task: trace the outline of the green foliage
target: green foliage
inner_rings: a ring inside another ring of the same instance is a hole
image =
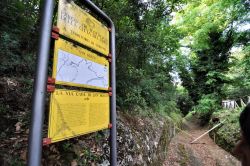
[[[173,70],[172,54],[175,54],[179,45],[178,40],[179,33],[175,26],[170,26],[170,20],[172,19],[171,12],[177,9],[182,1],[168,2],[160,0],[145,2],[141,1],[123,0],[119,1],[115,0],[109,0],[105,1],[95,0],[94,2],[112,18],[116,26],[117,59],[117,104],[122,108],[132,110],[135,108],[154,108],[169,101],[175,101],[175,88],[172,83],[172,79],[169,73]],[[33,76],[37,41],[39,20],[40,0],[24,1],[14,1],[5,1],[1,5],[2,11],[0,21],[5,23],[0,25],[0,56],[3,62],[0,68],[0,74],[7,76],[16,76],[20,75],[25,76]],[[26,92],[30,93],[29,88],[31,89],[30,82],[24,80],[27,84],[24,89],[24,93]],[[77,4],[82,4],[78,0]]]
[[[0,115],[2,115],[6,113],[8,109],[5,104],[1,101],[0,102]]]
[[[68,152],[66,151],[70,151],[70,150],[72,147],[71,148],[72,144],[71,143],[67,141],[68,142],[64,142],[63,141],[62,146],[63,151]]]
[[[194,104],[198,104],[193,108],[204,123],[208,121],[212,113],[219,108],[219,101],[223,98],[237,94],[241,95],[250,93],[250,62],[249,31],[237,32],[237,25],[241,22],[250,22],[247,16],[246,3],[242,5],[241,0],[215,0],[187,1],[181,0],[173,1],[157,0],[147,1],[125,0],[92,0],[113,19],[116,27],[117,104],[122,110],[137,111],[154,110],[172,118],[177,124],[181,122],[181,113],[186,115]],[[1,10],[0,17],[0,56],[1,60],[0,75],[8,77],[21,77],[22,86],[20,92],[30,95],[32,91],[32,79],[34,72],[35,55],[37,50],[37,45],[39,21],[40,0],[3,0],[0,5]],[[83,165],[90,165],[90,161],[98,161],[98,157],[89,149],[84,149],[77,161]],[[230,59],[231,49],[235,46],[242,47],[243,58],[236,62]],[[1,100],[0,105],[0,112],[5,121],[15,113]],[[178,72],[184,87],[181,91],[170,74],[174,71]],[[73,148],[71,143],[63,142],[61,151],[69,151]],[[16,121],[28,125],[23,116],[12,118]],[[18,165],[19,159],[13,160],[14,165]],[[6,132],[2,132],[0,137],[6,137]],[[22,107],[21,111],[25,112],[27,108]],[[230,134],[226,129],[222,132]],[[80,0],[75,0],[80,4]]]
[[[191,121],[195,116],[196,115],[197,115],[196,111],[194,110],[190,111],[184,118],[184,120]]]
[[[175,101],[168,101],[163,104],[158,105],[156,109],[156,111],[162,114],[163,115],[169,115],[173,112],[180,114],[181,114],[179,109],[178,109]]]
[[[215,140],[217,144],[225,149],[230,152],[232,152],[232,150],[235,146],[237,142],[240,138],[240,133],[239,118],[241,110],[242,109],[230,110],[222,109],[224,110],[219,110],[213,113],[212,117],[216,117],[217,118],[221,120],[219,121],[225,121],[221,127],[217,128],[212,132],[210,134],[211,137],[215,137]],[[214,125],[212,121],[210,121],[211,128]]]
[[[179,52],[176,57],[176,67],[182,81],[182,85],[187,89],[190,97],[196,105],[203,95],[216,94],[217,103],[228,96],[228,89],[225,88],[225,85],[232,86],[232,82],[237,81],[235,82],[247,83],[244,78],[248,78],[247,74],[245,75],[240,71],[241,79],[230,78],[228,72],[233,64],[230,58],[231,56],[231,49],[238,44],[244,47],[248,45],[246,41],[249,41],[249,31],[239,31],[238,28],[240,27],[239,23],[242,22],[246,23],[248,19],[246,6],[239,0],[216,0],[218,1],[205,0],[201,1],[190,1],[178,12],[172,22],[182,34],[180,37],[182,46],[180,48]],[[233,93],[241,91],[250,92],[245,90],[250,86],[246,85],[234,89]]]
[[[100,160],[100,156],[98,156],[91,151],[91,149],[84,149],[82,153],[82,156],[79,156],[78,160],[77,158],[77,162],[79,166],[84,166],[91,165],[91,163],[95,163]]]
[[[249,64],[250,66],[249,46],[247,46],[243,48],[239,48],[239,50],[234,52],[232,55],[232,62],[234,65],[230,67],[230,68],[227,74],[231,81],[230,80],[230,84],[228,84],[224,85],[223,89],[228,97],[229,98],[235,99],[236,98],[241,98],[250,94],[250,75]]]
[[[12,158],[14,159],[10,161],[12,162],[8,163],[12,166],[25,166],[26,165],[21,159],[17,157],[18,158]]]
[[[192,36],[192,45],[194,49],[200,50],[209,49],[214,44],[210,40],[211,35],[209,34],[212,32],[218,33],[223,31],[235,20],[242,15],[242,12],[244,9],[243,5],[240,0],[219,0],[215,1],[207,0],[202,0],[200,1],[196,1],[188,2],[184,9],[177,14],[175,18],[175,22],[179,25],[179,29],[188,37]]]
[[[28,75],[32,74],[34,63],[34,52],[36,48],[37,35],[35,35],[37,31],[38,16],[39,6],[39,0],[27,1],[17,1],[10,0],[4,1],[0,4],[2,11],[0,14],[0,21],[5,24],[0,24],[0,57],[2,62],[0,68],[0,75],[5,76],[9,75],[13,76],[21,74],[24,75]]]
[[[170,112],[169,116],[178,127],[180,127],[182,124],[182,114],[178,111],[179,112],[176,111],[174,112]]]
[[[160,115],[170,118],[174,123],[176,125],[179,127],[182,125],[182,121],[183,115],[179,109],[178,108],[175,101],[169,101],[165,103],[163,104],[165,105],[158,105],[156,109],[155,109]]]
[[[188,92],[184,87],[179,87],[177,90],[178,94],[177,99],[177,106],[181,112],[184,116],[188,114],[188,111],[189,113],[194,105],[193,101]]]
[[[155,108],[159,105],[171,101],[175,101],[175,89],[172,84],[169,72],[173,71],[172,66],[171,55],[175,53],[178,46],[178,32],[175,27],[169,25],[171,18],[170,13],[177,7],[172,3],[161,0],[151,1],[147,2],[141,1],[124,0],[118,1],[114,0],[100,1],[93,1],[104,10],[112,19],[116,25],[117,57],[117,103],[120,108],[132,110],[139,107],[142,108]],[[179,5],[179,1],[175,3]]]
[[[193,109],[197,114],[198,117],[201,121],[202,126],[208,122],[209,122],[210,118],[213,113],[213,112],[217,111],[220,107],[217,101],[217,96],[214,94],[210,94],[208,95],[203,95],[201,99],[198,101],[198,105],[196,105]]]

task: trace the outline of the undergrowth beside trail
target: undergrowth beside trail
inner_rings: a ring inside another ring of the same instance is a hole
[[[218,145],[222,148],[231,153],[237,142],[240,138],[240,134],[239,117],[242,110],[241,108],[234,110],[220,109],[212,113],[209,119],[210,119],[208,123],[207,123],[210,129],[211,128],[218,124],[218,123],[223,122],[222,125],[219,126],[209,133],[210,136],[215,142]],[[197,124],[202,124],[199,112],[195,111],[191,111],[185,116],[185,120],[189,121],[193,121],[195,120],[199,123]]]
[[[222,125],[217,128],[210,133],[210,137],[215,139],[216,144],[217,144],[221,147],[229,152],[232,152],[232,150],[240,138],[240,132],[239,119],[240,113],[242,110],[243,109],[229,110],[224,109],[213,113],[212,118],[213,119],[219,119],[220,122],[224,121]],[[215,123],[211,120],[210,120],[209,124],[211,127],[211,128],[219,122]]]

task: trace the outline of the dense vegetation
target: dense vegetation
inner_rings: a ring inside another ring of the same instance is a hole
[[[185,115],[192,110],[197,110],[203,120],[208,121],[214,111],[220,109],[221,99],[232,99],[249,95],[250,91],[250,42],[249,14],[250,4],[248,0],[204,0],[198,1],[174,0],[92,0],[112,18],[116,26],[117,74],[117,105],[119,110],[133,112],[154,111],[176,117],[175,113],[180,111]],[[40,9],[42,0],[5,0],[0,3],[1,12],[0,17],[0,56],[1,60],[0,71],[1,79],[0,95],[1,139],[5,139],[12,132],[8,126],[13,126],[19,122],[23,125],[29,125],[31,96],[39,31]],[[18,87],[18,95],[12,98],[5,94],[11,87],[6,88],[5,83],[7,79],[12,83],[14,89]],[[81,0],[75,2],[81,5]],[[20,103],[28,103],[24,106]]]
[[[235,0],[229,1],[219,0],[217,1],[210,1],[192,2],[188,3],[182,11],[177,14],[175,21],[179,30],[185,35],[181,41],[184,47],[181,51],[179,59],[185,59],[185,63],[177,61],[179,72],[183,82],[183,86],[187,89],[192,100],[196,104],[200,107],[210,115],[216,110],[215,104],[219,105],[222,99],[241,97],[250,93],[248,84],[249,75],[245,67],[247,59],[249,59],[249,31],[249,27],[244,29],[243,26],[249,23],[249,12],[247,12],[249,8],[249,2],[244,2]],[[211,101],[211,100],[215,100],[209,105],[213,106],[205,110],[204,110]],[[239,69],[239,65],[241,68],[236,75],[235,68]],[[243,79],[238,79],[240,74]],[[238,53],[234,50],[238,49]]]
[[[117,81],[118,104],[120,108],[132,110],[135,108],[155,108],[161,105],[168,105],[173,108],[178,99],[185,100],[184,94],[188,94],[185,99],[196,104],[202,97],[202,95],[214,94],[218,99],[218,103],[222,99],[228,96],[232,97],[246,95],[249,90],[249,71],[248,67],[249,61],[249,29],[240,28],[249,22],[249,1],[243,2],[239,0],[216,0],[218,1],[207,0],[196,2],[171,1],[171,2],[161,0],[151,1],[141,1],[125,0],[115,1],[111,0],[105,1],[100,1],[96,0],[95,3],[102,9],[107,12],[114,21],[117,29]],[[32,76],[34,69],[34,61],[36,52],[39,23],[39,18],[40,0],[34,0],[32,1],[6,1],[0,5],[3,9],[0,19],[3,24],[0,25],[1,54],[2,64],[0,70],[2,76]],[[183,93],[178,90],[176,83],[177,72],[184,88],[187,93]]]

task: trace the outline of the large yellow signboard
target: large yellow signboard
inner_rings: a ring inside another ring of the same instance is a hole
[[[108,90],[109,86],[109,63],[107,59],[99,56],[85,49],[75,45],[72,43],[62,39],[59,39],[55,41],[54,61],[53,66],[53,78],[55,78],[57,84],[91,88],[104,90]]]
[[[99,52],[104,53],[102,54],[108,55],[109,51],[109,33],[108,28],[89,14],[74,3],[73,2],[69,2],[66,0],[59,0],[58,15],[57,25],[60,29],[60,34],[61,34],[72,39],[77,41],[85,45],[94,49]]]
[[[92,92],[82,91],[78,91],[58,89],[51,95],[50,108],[49,125],[48,134],[48,138],[51,138],[51,143],[74,137],[80,135],[100,130],[108,128],[108,125],[110,121],[109,116],[110,105],[109,101],[109,97],[108,93]]]

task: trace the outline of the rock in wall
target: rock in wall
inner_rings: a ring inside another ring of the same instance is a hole
[[[172,121],[168,118],[158,116],[150,117],[142,117],[121,113],[120,112],[118,120],[118,161],[119,165],[161,165],[165,159],[167,151],[167,149],[171,139],[174,135],[174,126]]]

